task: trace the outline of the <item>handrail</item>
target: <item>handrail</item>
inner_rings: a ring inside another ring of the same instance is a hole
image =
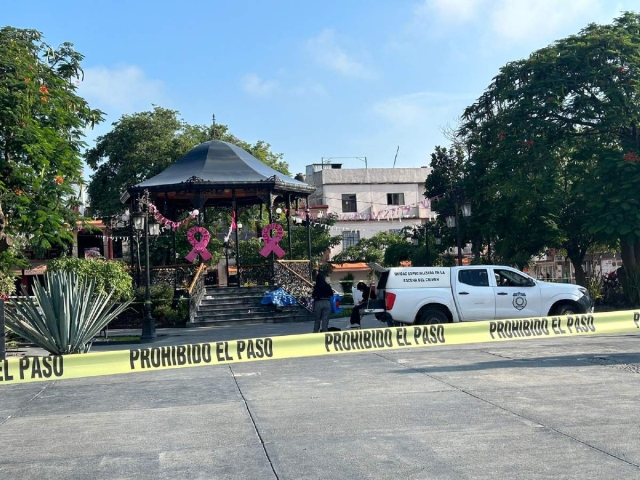
[[[166,265],[150,266],[150,270],[173,269],[171,268],[186,268],[193,267],[193,264],[177,264],[175,265]],[[144,270],[144,265],[143,268]]]
[[[202,263],[198,268],[190,285],[188,289],[188,293],[191,295],[192,292],[199,278],[199,277],[203,270],[206,270],[206,264]]]
[[[309,263],[309,260],[277,260],[277,262],[282,263]]]

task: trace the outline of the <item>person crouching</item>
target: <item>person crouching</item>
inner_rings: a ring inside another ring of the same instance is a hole
[[[356,287],[357,290],[362,292],[362,301],[357,305],[353,309],[351,313],[350,320],[350,328],[361,328],[361,320],[360,313],[361,309],[365,308],[370,298],[375,300],[375,293],[372,292],[370,287],[363,282],[359,282]]]

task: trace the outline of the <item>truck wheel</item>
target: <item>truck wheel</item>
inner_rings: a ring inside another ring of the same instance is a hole
[[[573,315],[579,313],[577,308],[574,305],[570,304],[562,304],[555,308],[555,310],[554,314],[557,315],[561,316],[568,315]]]
[[[433,309],[429,309],[424,311],[420,314],[419,321],[419,325],[430,325],[437,324],[448,323],[448,319],[446,315],[442,311]]]

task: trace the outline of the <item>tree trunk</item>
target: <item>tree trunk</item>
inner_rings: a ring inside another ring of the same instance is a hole
[[[0,202],[0,254],[8,250],[11,244],[9,237],[6,234],[6,225],[5,227],[6,218],[2,210],[2,205]]]
[[[587,280],[583,265],[584,259],[586,255],[589,244],[589,242],[583,242],[588,245],[581,245],[577,239],[572,239],[564,245],[566,246],[567,254],[575,270],[576,284],[587,288]]]
[[[629,243],[621,238],[621,252],[623,263],[623,268],[618,269],[618,278],[623,288],[625,295],[631,307],[635,307],[640,304],[640,268],[638,264],[640,257],[640,242],[636,241]]]
[[[576,283],[577,284],[584,287],[587,287],[587,281],[585,272],[583,266],[582,260],[578,258],[574,258],[570,257],[570,259],[575,271]]]

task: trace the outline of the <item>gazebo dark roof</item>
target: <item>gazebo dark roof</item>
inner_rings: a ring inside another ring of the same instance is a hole
[[[263,163],[244,150],[233,144],[221,141],[208,141],[197,146],[175,163],[159,174],[136,185],[133,189],[165,190],[169,187],[176,187],[186,183],[211,187],[245,186],[250,184],[256,186],[265,186],[270,183],[286,186],[286,190],[304,193],[310,193],[314,191],[312,187],[303,182],[287,177]]]

